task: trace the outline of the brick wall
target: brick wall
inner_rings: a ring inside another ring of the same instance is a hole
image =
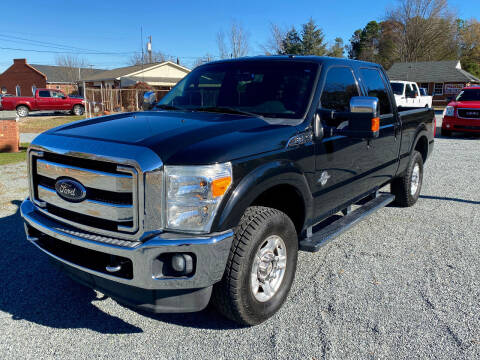
[[[73,93],[77,93],[78,91],[77,86],[70,84],[62,84],[54,83],[50,83],[46,85],[46,88],[59,90],[63,91],[66,95],[69,95]]]
[[[0,152],[19,152],[19,134],[18,123],[14,120],[0,120]]]
[[[26,63],[26,59],[14,59],[14,64],[7,69],[3,74],[0,74],[0,90],[5,87],[8,94],[16,95],[16,86],[19,84],[22,96],[32,96],[32,86],[36,85],[36,88],[46,88],[46,77],[32,68]]]

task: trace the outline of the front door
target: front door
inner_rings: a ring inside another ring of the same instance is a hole
[[[321,139],[316,141],[316,169],[314,189],[315,206],[317,220],[331,214],[331,210],[343,205],[362,193],[363,189],[357,185],[365,169],[368,165],[368,160],[365,156],[367,145],[367,140],[343,136],[330,136],[326,135]],[[360,96],[361,92],[352,68],[347,66],[333,66],[327,69],[323,68],[325,73],[319,108],[342,112],[349,112],[350,99],[355,96]],[[349,119],[332,120],[325,117],[321,119],[325,128],[329,127],[342,128],[348,126]]]
[[[367,148],[365,154],[369,158],[364,169],[365,175],[361,185],[363,188],[370,189],[380,186],[392,178],[397,168],[400,145],[400,128],[397,115],[393,105],[394,101],[390,95],[391,93],[388,88],[389,84],[386,77],[380,69],[376,67],[360,67],[359,72],[361,83],[365,95],[378,98],[379,100],[380,126],[379,137],[371,140],[367,141]]]

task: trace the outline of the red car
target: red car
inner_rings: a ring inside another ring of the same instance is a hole
[[[450,102],[446,108],[442,124],[442,135],[447,136],[451,136],[452,132],[467,132],[480,133],[480,86],[476,86],[472,87],[463,88],[457,97],[455,101]]]
[[[83,115],[85,108],[85,101],[81,98],[75,98],[66,96],[62,91],[49,89],[37,89],[34,97],[1,97],[0,110],[16,110],[18,116],[23,117],[28,116],[29,112],[32,111],[57,110],[70,111],[75,115]]]

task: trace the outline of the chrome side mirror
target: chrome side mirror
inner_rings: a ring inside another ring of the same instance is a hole
[[[143,110],[148,110],[152,109],[156,101],[156,97],[154,92],[152,91],[147,91],[149,92],[145,92],[143,98],[143,106],[142,104]]]
[[[314,136],[317,140],[321,140],[324,136],[324,132],[323,123],[322,125],[320,114],[317,112],[314,116]]]
[[[371,114],[373,118],[378,117],[378,113],[379,99],[376,97],[363,97],[360,96],[356,97],[352,97],[350,101],[350,113],[367,113]]]

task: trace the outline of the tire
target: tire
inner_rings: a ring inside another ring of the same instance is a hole
[[[287,297],[295,276],[298,251],[298,237],[294,226],[290,218],[281,211],[266,207],[253,206],[248,208],[243,215],[239,224],[236,229],[232,246],[222,280],[213,287],[212,302],[222,315],[240,324],[249,326],[259,324],[272,316],[280,309]],[[270,252],[270,245],[274,243],[281,245]],[[281,258],[284,254],[286,259]]]
[[[450,130],[446,130],[442,128],[441,131],[441,135],[445,137],[451,137],[452,135],[452,131]]]
[[[394,179],[391,184],[391,193],[396,196],[394,204],[401,207],[409,207],[414,205],[417,201],[420,194],[423,181],[423,159],[420,153],[414,150],[411,156],[406,172],[402,177]]]
[[[72,113],[77,116],[80,116],[84,114],[84,107],[81,105],[75,105],[73,108]]]
[[[27,117],[29,113],[29,108],[27,106],[21,105],[16,108],[17,115],[20,117]]]

